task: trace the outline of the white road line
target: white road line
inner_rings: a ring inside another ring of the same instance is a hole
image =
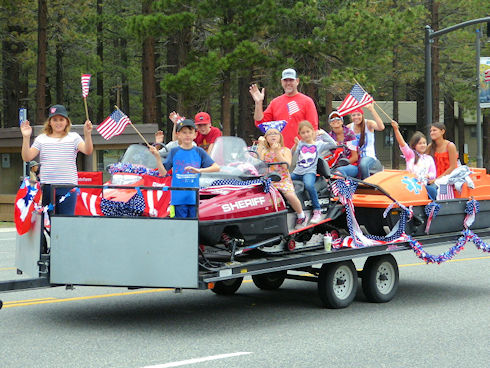
[[[172,362],[163,364],[148,366],[142,368],[163,368],[176,367],[203,362],[208,361],[222,359],[229,358],[237,356],[251,354],[251,352],[237,352],[235,353],[223,354],[205,357],[186,360],[176,362]]]
[[[16,240],[16,238],[0,238],[0,241],[9,241]]]

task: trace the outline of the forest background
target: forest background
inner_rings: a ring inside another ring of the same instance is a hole
[[[225,135],[237,135],[247,139],[258,136],[253,121],[253,102],[247,90],[252,82],[266,88],[266,102],[281,93],[280,72],[287,67],[294,67],[300,75],[300,90],[313,98],[319,111],[321,126],[326,127],[326,118],[332,109],[332,101],[343,99],[357,79],[376,100],[393,100],[393,119],[398,120],[398,101],[417,101],[417,129],[425,132],[424,101],[424,26],[428,24],[436,31],[468,20],[489,16],[490,8],[489,0],[433,0],[417,1],[385,0],[374,1],[312,0],[118,0],[0,0],[1,79],[0,128],[15,127],[18,123],[18,108],[26,106],[31,124],[41,124],[46,120],[48,106],[57,103],[66,104],[74,124],[81,124],[85,119],[80,80],[81,74],[93,74],[88,102],[91,121],[97,124],[110,114],[116,104],[137,124],[155,123],[169,134],[172,129],[167,114],[174,110],[191,118],[197,111],[208,111]],[[475,29],[482,29],[481,56],[490,56],[487,24],[480,24],[464,28],[441,37],[432,44],[433,62],[433,120],[439,120],[439,101],[444,101],[444,121],[448,127],[448,138],[455,140],[456,126],[464,124],[464,112],[476,114]],[[490,110],[483,110],[484,165],[490,168],[489,125]],[[457,102],[459,114],[455,116]]]

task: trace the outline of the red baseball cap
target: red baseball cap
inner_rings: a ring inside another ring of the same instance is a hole
[[[202,124],[206,124],[211,123],[211,118],[209,114],[205,112],[200,112],[195,115],[195,124],[197,125]]]

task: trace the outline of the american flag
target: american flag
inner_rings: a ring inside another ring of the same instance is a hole
[[[297,101],[292,101],[287,104],[289,115],[292,115],[300,110],[296,102]]]
[[[484,72],[484,81],[486,82],[490,82],[490,69],[486,69]]]
[[[441,200],[454,199],[454,190],[452,185],[450,184],[440,184],[439,186],[438,184],[437,200]]]
[[[90,81],[91,75],[89,74],[84,74],[81,76],[82,94],[83,98],[85,98],[87,97],[89,93]]]
[[[340,115],[344,116],[356,109],[364,106],[374,101],[372,97],[366,92],[362,88],[359,84],[355,84],[347,96],[337,110]]]
[[[104,139],[108,140],[115,136],[120,135],[124,130],[127,125],[131,123],[130,119],[122,112],[116,108],[113,113],[102,122],[97,128],[97,130]]]
[[[16,196],[14,210],[14,220],[18,235],[23,235],[29,231],[31,227],[32,214],[36,206],[40,204],[41,200],[41,194],[42,194],[39,183],[31,184],[27,176],[23,181]]]

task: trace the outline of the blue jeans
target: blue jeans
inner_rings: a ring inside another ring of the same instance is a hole
[[[359,168],[361,175],[361,179],[364,179],[370,176],[369,170],[370,170],[372,166],[376,161],[377,160],[371,157],[365,156],[359,160]]]
[[[437,188],[435,184],[426,184],[425,187],[427,191],[428,195],[430,199],[435,201],[437,198]]]
[[[338,171],[345,176],[353,177],[357,177],[358,173],[358,167],[354,165],[350,164],[351,165],[342,166],[335,169],[335,171]]]
[[[194,205],[174,205],[175,213],[175,218],[195,218],[196,216],[196,206]]]
[[[292,180],[299,180],[303,181],[305,188],[309,194],[314,209],[321,209],[321,207],[318,198],[318,194],[314,185],[316,180],[316,174],[312,173],[308,173],[303,175],[299,175],[292,172],[291,176]]]
[[[74,188],[57,188],[55,195],[55,214],[74,215],[77,199],[77,192],[70,192],[70,190]],[[43,198],[42,202],[44,206],[52,202],[52,188],[51,184],[43,184]],[[61,197],[65,196],[69,192],[69,196],[65,198],[63,202],[60,202]]]

